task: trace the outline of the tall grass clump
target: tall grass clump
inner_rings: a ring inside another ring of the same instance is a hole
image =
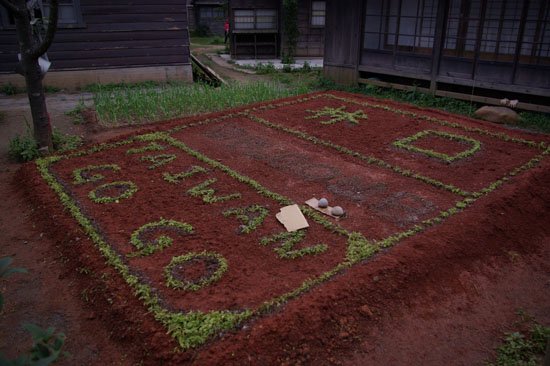
[[[105,86],[98,85],[94,87],[94,99],[95,107],[100,123],[106,125],[137,124],[221,110],[253,103],[302,94],[309,91],[308,86],[289,88],[276,82],[255,82],[257,83],[223,85],[217,88],[202,84],[173,83],[152,85],[142,85],[138,88],[130,86],[120,85],[115,86],[111,85]]]

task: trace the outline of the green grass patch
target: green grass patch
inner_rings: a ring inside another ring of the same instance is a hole
[[[531,129],[539,132],[550,133],[550,114],[543,113],[527,112],[519,112],[521,119],[518,125],[523,128]]]
[[[230,84],[215,88],[201,84],[175,83],[160,84],[156,83],[142,83],[138,85],[95,85],[89,88],[94,91],[94,100],[96,111],[101,124],[111,126],[125,124],[137,124],[222,110],[252,103],[303,94],[310,90],[305,86],[292,88],[275,82],[258,82],[246,84]]]
[[[506,334],[504,338],[504,343],[497,348],[497,354],[496,361],[488,364],[490,366],[533,366],[542,365],[545,351],[547,343],[550,339],[550,328],[538,324],[534,324],[531,329],[525,332],[515,332]]]
[[[39,157],[40,153],[38,148],[38,144],[34,139],[32,132],[29,125],[27,125],[27,129],[25,135],[17,135],[9,141],[8,154],[13,160],[20,162],[24,162],[33,160]],[[63,152],[77,148],[82,145],[83,142],[80,136],[65,134],[54,128],[52,131],[52,139],[54,151]]]
[[[391,99],[397,101],[408,103],[421,107],[433,108],[470,117],[474,117],[474,113],[478,108],[477,104],[450,98],[433,96],[433,95],[422,93],[416,90],[408,91],[396,90],[398,89],[383,88],[372,85],[366,85],[358,88],[358,91],[362,94],[385,99]]]
[[[220,36],[202,36],[204,37],[196,36],[192,36],[189,42],[193,45],[224,45],[224,37]]]

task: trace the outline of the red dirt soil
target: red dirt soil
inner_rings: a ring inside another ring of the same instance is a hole
[[[479,364],[491,355],[500,335],[516,321],[519,307],[543,324],[549,325],[550,228],[547,224],[550,205],[550,163],[547,157],[537,166],[511,180],[460,213],[343,272],[271,312],[247,322],[237,330],[213,339],[195,350],[173,353],[176,344],[153,318],[116,272],[107,266],[94,245],[61,206],[55,195],[29,163],[16,175],[18,185],[1,185],[7,205],[1,217],[7,243],[5,255],[16,254],[16,265],[41,268],[32,278],[43,283],[30,297],[41,297],[41,306],[28,312],[61,314],[61,321],[51,318],[42,323],[67,331],[71,364],[172,364],[193,363],[199,365],[256,364],[425,364]],[[305,279],[328,270],[344,258],[346,241],[310,221],[306,245],[329,242],[328,252],[294,261],[279,260],[271,248],[257,245],[260,237],[282,231],[273,217],[280,205],[173,147],[160,152],[126,155],[126,149],[146,144],[137,143],[55,163],[51,169],[119,254],[133,251],[128,240],[132,231],[161,217],[191,222],[196,230],[158,255],[128,260],[135,272],[145,273],[150,283],[163,283],[162,270],[171,257],[189,251],[201,251],[208,242],[208,249],[222,252],[230,264],[238,263],[238,271],[229,271],[220,281],[193,294],[156,286],[169,307],[206,310],[252,308],[299,285]],[[349,215],[338,223],[348,231],[360,231],[369,239],[378,240],[408,228],[453,206],[460,196],[363,161],[265,127],[242,115],[205,125],[184,129],[171,136],[300,204],[312,196],[325,196],[345,207]],[[538,154],[536,148],[431,123],[360,105],[369,119],[356,125],[321,125],[315,120],[304,120],[305,111],[325,106],[358,108],[356,104],[316,94],[314,100],[253,113],[274,123],[288,126],[357,151],[466,189],[477,191]],[[391,142],[426,129],[435,129],[478,139],[482,142],[482,153],[451,164],[391,147]],[[115,204],[96,205],[86,197],[91,187],[115,180],[133,180],[140,188],[133,198]],[[237,233],[238,220],[221,215],[223,210],[257,203],[269,207],[270,212],[261,229],[246,236]],[[385,101],[390,106],[464,125],[536,141],[549,141],[548,137],[505,129],[477,121]],[[185,193],[190,188],[214,176],[217,194],[242,193],[242,199],[209,205]],[[72,171],[87,164],[120,164],[121,173],[104,172],[104,182],[72,186]],[[192,165],[201,165],[210,170],[172,187],[162,179],[162,172],[182,172]],[[139,159],[141,155],[178,154],[176,161],[152,171]],[[2,323],[13,328],[27,313],[10,318],[14,303],[7,305]],[[14,277],[4,292],[9,300],[10,288],[23,292],[29,281]],[[154,127],[160,130],[205,119],[198,117]],[[347,99],[375,103],[380,101],[342,93],[330,93]],[[25,233],[32,249],[23,248],[17,233]],[[2,339],[1,350],[15,346],[15,340]],[[22,205],[23,194],[33,205]],[[41,247],[35,235],[43,232]],[[22,351],[19,343],[10,354]]]

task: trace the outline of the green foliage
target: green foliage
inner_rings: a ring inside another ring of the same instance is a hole
[[[227,271],[228,267],[227,261],[224,257],[217,253],[204,251],[199,253],[192,252],[181,256],[173,257],[169,265],[165,267],[164,273],[167,281],[166,286],[186,291],[197,291],[206,286],[219,280],[223,274]],[[208,267],[215,265],[217,269],[207,276],[204,276],[196,280],[177,279],[173,273],[175,269],[188,263],[203,260],[210,262],[209,263]]]
[[[273,63],[269,62],[265,64],[260,62],[256,65],[254,69],[256,72],[256,74],[264,75],[267,74],[272,74],[277,72],[277,71]]]
[[[120,199],[125,199],[131,197],[138,189],[136,184],[130,181],[117,181],[104,184],[94,189],[90,192],[88,196],[93,202],[101,204],[112,203],[119,203]],[[102,192],[112,189],[120,189],[123,188],[125,189],[115,196],[104,196]]]
[[[15,95],[21,93],[25,93],[27,88],[23,87],[18,87],[10,83],[8,83],[0,86],[0,94],[11,95]],[[47,93],[55,93],[61,91],[61,89],[57,87],[54,86],[44,85],[44,92]]]
[[[128,85],[111,85],[103,86],[99,85],[91,87],[94,91],[94,103],[100,123],[106,125],[118,125],[124,123],[137,124],[221,110],[257,102],[291,96],[310,91],[305,85],[297,85],[291,89],[277,82],[261,82],[223,85],[219,88],[215,88],[202,84],[174,83],[161,84],[139,84],[139,87]]]
[[[357,232],[352,232],[354,233],[349,234],[348,240],[348,244],[346,257],[347,261],[352,264],[360,261],[364,259],[368,258],[374,254],[379,250],[379,247],[370,243],[362,234]]]
[[[147,168],[151,170],[152,170],[169,163],[176,159],[176,155],[172,154],[161,154],[157,155],[153,155],[143,156],[139,159],[144,162],[148,162],[153,163]]]
[[[265,219],[269,214],[269,210],[265,207],[258,205],[255,205],[247,207],[241,208],[237,208],[229,209],[223,212],[224,217],[235,216],[239,220],[240,220],[242,224],[239,229],[239,233],[249,234],[262,224]]]
[[[217,181],[216,177],[203,182],[196,186],[188,190],[187,193],[193,197],[201,197],[205,203],[211,203],[222,202],[230,200],[237,199],[241,197],[241,193],[235,193],[223,196],[215,196],[215,190],[211,188],[207,188],[212,184]]]
[[[63,333],[54,334],[55,331],[52,327],[45,330],[33,324],[24,324],[24,328],[31,333],[33,340],[33,345],[30,351],[26,354],[21,356],[14,360],[7,360],[0,352],[0,365],[13,366],[22,366],[33,365],[37,366],[48,365],[57,360],[61,353],[61,349],[64,343],[65,337]],[[0,258],[0,279],[4,279],[16,273],[27,273],[27,270],[23,268],[9,268],[13,260],[11,257]],[[3,296],[0,292],[0,313],[4,303]]]
[[[181,234],[193,233],[193,227],[189,224],[180,222],[173,220],[161,219],[160,221],[149,223],[140,227],[132,233],[130,241],[133,246],[137,249],[137,251],[129,254],[128,257],[145,256],[149,255],[168,247],[172,245],[173,239],[165,235],[160,236],[154,240],[150,241],[143,241],[142,236],[147,232],[159,230],[174,230]]]
[[[550,133],[550,114],[545,113],[525,112],[520,112],[519,114],[521,118],[518,125],[522,127],[537,130],[546,133]]]
[[[198,37],[208,37],[211,33],[210,29],[207,25],[203,24],[198,24],[195,29],[192,33],[191,36],[195,38]]]
[[[23,268],[9,268],[13,260],[11,257],[4,257],[0,258],[0,279],[2,279],[7,278],[15,273],[27,273],[27,270]],[[3,307],[4,301],[2,293],[0,293],[0,312],[2,311]]]
[[[47,329],[43,329],[33,324],[28,323],[23,326],[31,335],[33,339],[33,345],[28,354],[23,355],[14,360],[6,360],[0,353],[0,364],[8,366],[44,366],[49,365],[56,361],[62,354],[63,356],[62,350],[65,340],[65,335],[62,333],[55,333],[55,329],[51,327]]]
[[[209,35],[201,36],[195,34],[197,33],[193,32],[192,31],[191,40],[190,38],[191,45],[223,45],[224,43],[224,38],[220,36],[207,36]]]
[[[83,98],[81,98],[77,104],[73,109],[66,112],[65,111],[65,115],[69,116],[72,118],[73,122],[75,125],[79,125],[84,123],[84,120],[83,113],[87,108],[84,102]]]
[[[162,322],[168,325],[168,333],[177,340],[181,347],[185,349],[198,346],[206,342],[208,338],[227,330],[231,329],[244,320],[251,317],[253,314],[249,309],[241,312],[219,311],[213,311],[208,313],[204,313],[199,311],[192,311],[186,314],[178,313],[168,314],[160,317]]]
[[[193,166],[187,171],[175,174],[167,173],[168,172],[163,173],[163,176],[164,180],[170,183],[176,184],[199,173],[206,173],[207,171],[206,169],[199,166]]]
[[[504,339],[504,344],[497,348],[497,359],[495,363],[489,363],[490,366],[535,366],[540,365],[544,354],[547,342],[550,341],[550,328],[535,324],[527,334],[519,332],[515,332],[507,334]]]
[[[155,151],[161,151],[165,149],[165,147],[153,141],[149,144],[143,147],[139,148],[132,148],[127,150],[126,154],[138,154],[146,152]]]
[[[111,170],[116,172],[120,171],[120,167],[115,164],[104,164],[102,165],[89,165],[85,167],[73,170],[73,178],[74,176],[73,184],[77,185],[92,182],[98,181],[104,179],[103,175],[98,173],[96,174],[89,175],[89,173],[94,171],[101,170]]]
[[[81,146],[83,142],[81,137],[76,135],[65,134],[54,128],[52,132],[52,139],[54,150],[58,152],[63,152],[75,149]]]
[[[305,239],[306,234],[304,230],[301,230],[293,232],[283,232],[268,237],[264,237],[260,240],[260,244],[265,246],[274,243],[280,243],[279,247],[273,248],[280,258],[285,259],[296,259],[308,255],[316,255],[325,252],[329,247],[325,244],[319,244],[298,249],[294,249],[294,247]]]
[[[479,140],[476,140],[466,136],[452,134],[441,131],[431,130],[425,130],[408,137],[398,140],[393,143],[394,146],[413,152],[421,153],[425,155],[445,161],[446,163],[450,163],[471,156],[481,149],[481,144]],[[471,144],[471,147],[461,152],[451,155],[439,152],[429,149],[425,149],[414,146],[412,143],[426,136],[430,136],[431,135],[438,136],[453,141]]]
[[[409,91],[405,91],[388,88],[383,88],[372,85],[366,85],[356,89],[363,94],[379,98],[390,99],[413,104],[418,106],[438,109],[453,113],[461,114],[471,117],[477,108],[477,105],[470,102],[461,101],[453,98],[439,97],[424,93],[419,92],[415,90]]]
[[[16,135],[9,143],[8,153],[11,158],[19,162],[31,161],[39,157],[40,155],[37,142],[35,141],[33,136],[28,134],[25,136]]]
[[[313,119],[318,119],[322,117],[330,117],[330,119],[319,123],[329,125],[344,121],[349,122],[353,124],[358,125],[359,123],[358,119],[366,119],[369,117],[361,110],[357,110],[354,112],[345,112],[346,107],[342,106],[338,108],[332,108],[326,106],[319,110],[305,110],[313,115],[304,118],[308,120]]]
[[[61,91],[62,89],[58,87],[50,85],[44,85],[44,92],[47,93],[56,93]]]
[[[10,83],[8,83],[0,86],[0,93],[8,95],[14,95],[18,93],[22,92],[25,90],[21,90],[16,86]]]
[[[298,0],[283,0],[283,32],[285,39],[286,52],[283,53],[282,60],[283,64],[290,64],[294,63],[294,59],[296,51],[298,36],[299,36],[298,21]]]
[[[38,145],[33,136],[29,125],[27,125],[27,130],[24,136],[16,135],[9,143],[8,153],[11,158],[19,162],[24,162],[33,160],[39,157],[40,153],[38,149]],[[53,147],[55,151],[61,152],[74,149],[82,145],[82,139],[80,136],[64,134],[54,128],[52,132],[52,137]]]

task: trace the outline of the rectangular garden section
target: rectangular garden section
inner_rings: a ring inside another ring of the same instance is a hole
[[[543,141],[471,121],[448,120],[433,112],[381,104],[356,96],[339,93],[323,93],[237,110],[220,116],[170,123],[158,132],[139,134],[117,142],[103,144],[63,156],[46,157],[37,162],[41,174],[94,243],[109,265],[114,267],[144,305],[184,349],[199,346],[224,331],[271,312],[355,265],[366,265],[372,256],[457,214],[467,214],[468,207],[523,172],[536,166],[550,151]],[[310,227],[290,234],[274,217],[280,208],[293,203],[299,203]],[[311,197],[326,197],[332,205],[341,205],[347,214],[338,221],[303,205]]]

